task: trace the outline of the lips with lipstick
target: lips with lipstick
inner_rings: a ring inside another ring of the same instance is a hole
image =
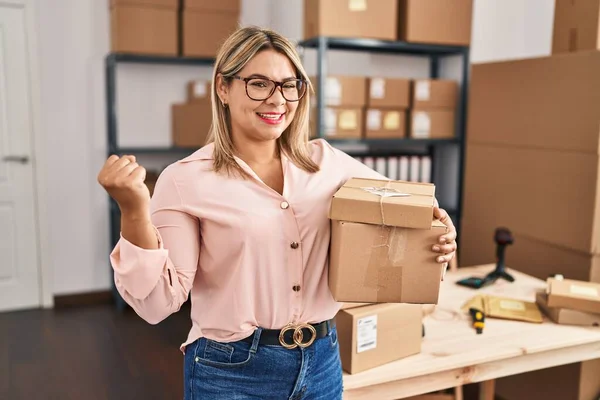
[[[260,113],[256,112],[257,115],[263,122],[274,125],[282,122],[285,115],[285,113]]]

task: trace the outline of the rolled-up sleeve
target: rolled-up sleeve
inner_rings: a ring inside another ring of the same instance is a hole
[[[181,197],[173,171],[168,167],[161,175],[156,184],[151,203],[151,219],[159,245],[159,249],[143,249],[133,244],[121,236],[110,257],[114,273],[115,286],[125,302],[131,306],[140,317],[152,324],[158,323],[179,309],[186,300],[192,287],[198,264],[200,244],[199,221],[195,216],[189,214]]]

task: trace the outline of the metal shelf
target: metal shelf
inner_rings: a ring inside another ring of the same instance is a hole
[[[123,53],[110,53],[107,57],[107,62],[120,63],[158,64],[183,65],[194,65],[209,66],[214,64],[215,60],[214,58],[196,58],[172,56],[163,56],[147,55]]]
[[[464,46],[455,46],[417,43],[411,43],[400,41],[393,41],[372,39],[354,38],[321,37],[301,41],[297,45],[307,48],[318,48],[320,40],[326,41],[328,49],[335,50],[360,51],[374,53],[385,53],[404,54],[429,56],[436,55],[440,56],[455,55],[460,55],[469,50],[469,48]]]

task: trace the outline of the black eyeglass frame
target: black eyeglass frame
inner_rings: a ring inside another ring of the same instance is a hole
[[[245,78],[238,75],[235,75],[231,77],[245,82],[245,90],[247,95],[251,100],[258,101],[264,101],[270,98],[274,94],[276,89],[279,87],[283,98],[289,102],[298,102],[303,98],[307,91],[308,82],[303,79],[291,79],[281,82],[272,80],[265,77],[258,77],[254,76]],[[248,92],[248,81],[255,80],[266,80],[271,82],[274,84],[273,88],[271,92],[268,96],[263,99],[257,99],[250,96]],[[283,89],[283,84],[286,84],[290,82],[299,82],[304,85],[304,89],[301,95],[295,100],[290,100],[286,98]]]

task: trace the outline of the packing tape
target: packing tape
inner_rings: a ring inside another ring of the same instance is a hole
[[[369,262],[365,277],[365,286],[372,289],[375,289],[377,302],[388,302],[397,301],[399,288],[402,287],[402,267],[401,263],[405,258],[407,246],[407,237],[408,233],[408,229],[378,225],[378,232],[373,241],[370,251]]]

